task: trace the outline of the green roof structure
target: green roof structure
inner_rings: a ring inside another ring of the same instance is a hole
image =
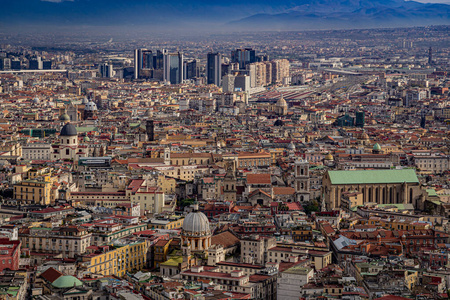
[[[374,143],[373,150],[381,150],[381,146],[377,143],[375,145]]]
[[[55,288],[61,288],[59,289],[68,288],[79,286],[82,286],[83,284],[80,280],[73,276],[68,275],[66,276],[62,276],[55,280],[52,284]]]
[[[372,184],[395,183],[401,183],[405,182],[410,183],[419,183],[416,173],[413,169],[403,169],[399,170],[366,170],[344,171],[328,171],[329,178],[332,184],[342,185],[349,184]]]
[[[89,132],[94,131],[98,131],[98,127],[92,126],[82,126],[80,127],[76,127],[76,131],[79,133]]]
[[[436,189],[426,189],[426,193],[427,191],[428,196],[437,196],[438,198],[438,195],[435,190]]]
[[[175,256],[160,264],[160,265],[167,266],[174,266],[176,267],[183,262],[183,260],[182,256]]]
[[[299,266],[294,266],[284,271],[284,273],[291,274],[301,275],[305,275],[309,273],[312,269],[311,268],[307,268]]]

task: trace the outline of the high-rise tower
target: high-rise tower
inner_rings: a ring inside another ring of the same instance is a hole
[[[222,63],[222,57],[220,53],[208,53],[207,56],[207,84],[213,84],[217,86],[221,85]]]
[[[182,83],[183,79],[183,55],[180,51],[176,53],[169,53],[164,55],[164,81],[168,82],[171,84],[177,84]]]
[[[430,47],[428,53],[428,64],[431,65],[432,65],[433,62],[432,57],[432,47]]]
[[[246,69],[246,66],[251,63],[256,62],[256,51],[250,48],[247,48],[243,49],[235,49],[237,50],[231,52],[231,58],[232,62],[240,63],[239,64],[239,69],[243,70]]]

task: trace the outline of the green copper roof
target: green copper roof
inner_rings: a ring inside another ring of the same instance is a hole
[[[94,126],[84,126],[80,127],[76,127],[77,132],[79,133],[83,132],[98,131],[98,128]]]
[[[428,194],[428,196],[438,196],[435,190],[433,189],[426,189],[426,191]]]
[[[405,182],[412,183],[419,183],[416,173],[413,169],[403,169],[401,170],[367,170],[345,171],[328,171],[329,176],[332,184],[371,184],[394,183],[401,183]]]
[[[72,287],[81,286],[83,285],[81,281],[78,279],[76,277],[67,275],[68,276],[62,276],[55,280],[52,284],[54,287],[59,288],[68,288]]]
[[[373,150],[381,150],[381,146],[377,143],[373,146]]]
[[[178,266],[181,262],[182,264],[183,260],[182,256],[175,256],[177,257],[172,257],[172,258],[160,264],[160,265],[165,266]]]

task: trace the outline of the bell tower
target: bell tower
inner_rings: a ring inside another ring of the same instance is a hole
[[[310,199],[310,187],[309,166],[309,162],[305,160],[301,159],[295,162],[295,182],[296,200],[299,202],[308,202]]]
[[[236,192],[237,194],[236,184],[235,165],[236,165],[234,160],[228,160],[230,161],[226,161],[225,166],[226,170],[226,174],[223,181],[223,197],[224,201],[228,201],[235,202],[236,200]]]
[[[189,263],[191,258],[191,245],[189,241],[190,240],[185,240],[182,245],[182,257],[183,263]]]

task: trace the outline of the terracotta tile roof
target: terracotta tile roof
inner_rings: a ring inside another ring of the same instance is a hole
[[[234,234],[229,231],[226,231],[219,234],[212,236],[211,241],[211,245],[217,244],[221,245],[225,248],[224,249],[232,247],[239,244],[241,242],[240,241]]]
[[[271,178],[270,174],[247,174],[247,184],[271,184]]]
[[[295,194],[295,189],[291,187],[273,187],[273,193],[276,195],[291,195]]]
[[[52,283],[57,279],[62,276],[63,276],[63,274],[57,270],[51,267],[48,269],[39,276],[43,278],[47,281]]]
[[[249,198],[251,198],[251,197],[260,193],[266,195],[267,197],[272,198],[271,195],[264,191],[260,189],[256,189],[258,190],[255,190],[248,195]]]

